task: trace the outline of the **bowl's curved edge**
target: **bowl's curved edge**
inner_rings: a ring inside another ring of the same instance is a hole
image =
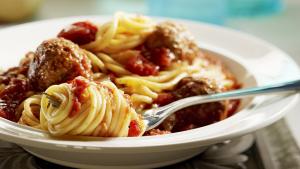
[[[224,134],[219,136],[204,140],[199,139],[189,140],[187,142],[175,143],[173,144],[169,142],[165,144],[158,145],[152,146],[144,146],[140,147],[137,145],[134,147],[130,147],[122,146],[122,144],[119,144],[114,147],[105,146],[93,147],[91,149],[87,148],[88,149],[84,148],[85,151],[90,151],[92,152],[102,150],[112,151],[116,151],[122,149],[127,150],[125,149],[133,148],[137,151],[143,151],[140,149],[147,149],[155,151],[155,150],[159,151],[161,146],[164,146],[166,149],[171,148],[181,149],[189,147],[199,146],[203,146],[222,141],[231,137],[235,137],[237,136],[246,134],[255,130],[266,126],[276,121],[283,117],[286,112],[296,104],[299,99],[299,95],[290,97],[291,103],[278,113],[279,115],[270,120],[266,123],[246,129],[242,132],[230,133]],[[20,141],[18,135],[14,136],[8,135],[2,131],[0,131],[1,138],[5,138],[6,140],[20,144],[27,145],[32,145],[43,148],[47,147],[52,149],[55,148],[59,149],[63,148],[69,151],[82,151],[82,147],[76,148],[76,146],[68,146],[64,145],[64,141],[60,142],[60,141],[50,143],[46,140],[42,141],[41,140],[37,141],[32,138],[24,138]],[[208,27],[212,27],[215,29],[220,29],[238,34],[241,36],[246,36],[251,39],[260,43],[262,43],[280,52],[288,58],[289,62],[294,64],[294,67],[298,65],[286,54],[276,47],[260,39],[250,35],[226,28],[222,28],[214,25],[204,24],[200,24]],[[96,16],[85,16],[81,17],[76,17],[62,18],[58,20],[63,21],[70,19],[91,18],[89,17],[96,18],[109,18],[112,16],[106,16],[102,17]],[[29,23],[17,26],[17,27],[21,28],[23,26],[28,26],[36,24],[43,24],[48,22],[49,20],[41,21],[33,23]],[[181,20],[183,22],[189,23],[198,24],[197,22]],[[5,28],[5,29],[0,31],[0,32],[12,29],[14,28]],[[56,22],[58,19],[52,19],[51,22]],[[189,131],[190,132],[197,133],[197,130]],[[125,141],[133,139],[119,139]],[[58,142],[63,144],[57,144]]]

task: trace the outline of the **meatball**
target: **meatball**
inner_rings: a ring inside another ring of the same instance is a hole
[[[190,129],[200,127],[211,124],[220,120],[225,112],[227,112],[226,101],[222,101],[218,102],[215,102],[202,104],[189,107],[176,112],[176,123],[172,130],[175,131],[181,131]],[[179,99],[192,96],[212,94],[220,92],[220,91],[217,87],[214,82],[207,79],[196,79],[189,77],[183,79],[178,83],[177,88],[174,93],[175,97]]]
[[[171,22],[163,22],[159,24],[158,24],[155,31],[151,34],[149,36],[146,40],[145,44],[148,49],[153,50],[157,49],[158,48],[167,48],[171,50],[175,55],[176,59],[193,61],[192,60],[201,53],[197,45],[192,38],[188,31],[181,25]]]
[[[45,90],[47,88],[51,85],[65,82],[71,80],[76,77],[81,76],[88,78],[90,78],[91,74],[91,65],[90,61],[82,50],[79,46],[68,40],[61,38],[55,38],[43,42],[37,49],[33,60],[30,64],[28,74],[29,81],[31,85],[35,89],[39,91]]]
[[[215,102],[202,104],[188,107],[178,111],[172,116],[168,118],[160,125],[160,129],[169,131],[174,132],[182,131],[190,129],[204,126],[219,121],[227,111],[226,101],[221,101],[219,102]],[[214,82],[207,79],[195,79],[191,77],[186,77],[181,80],[176,86],[173,92],[169,93],[172,95],[173,100],[177,100],[191,96],[212,94],[220,91],[214,83]]]
[[[92,23],[87,21],[82,21],[84,22],[77,22],[63,29],[58,35],[58,37],[61,37],[70,40],[75,43],[79,45],[82,45],[87,44],[95,40],[96,38],[96,34],[98,30],[97,26]]]
[[[191,77],[186,77],[179,81],[180,82],[176,85],[176,89],[174,92],[176,99],[180,99],[192,96],[212,94],[220,92],[220,91],[214,82],[208,79],[195,79]]]

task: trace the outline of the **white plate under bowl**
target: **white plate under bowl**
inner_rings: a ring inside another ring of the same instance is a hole
[[[286,112],[296,104],[299,99],[299,95],[293,95],[284,97],[280,96],[265,96],[257,97],[243,109],[233,116],[220,122],[200,128],[182,132],[159,136],[151,136],[136,138],[90,138],[77,140],[52,138],[45,132],[21,126],[7,120],[0,118],[0,133],[1,139],[13,142],[18,144],[31,153],[46,160],[63,165],[80,168],[149,168],[163,166],[184,160],[197,154],[204,150],[209,145],[229,139],[247,134],[272,123],[284,116]],[[174,20],[185,25],[192,33],[198,41],[200,47],[218,54],[237,77],[245,86],[262,85],[298,78],[300,74],[299,69],[294,61],[285,53],[270,44],[251,36],[235,31],[224,28],[206,24],[180,20]],[[54,37],[65,26],[73,22],[83,20],[90,20],[96,22],[102,22],[107,21],[111,17],[103,16],[87,16],[85,17],[76,17],[42,21],[13,27],[0,30],[0,66],[6,68],[17,64],[21,57],[28,51],[34,51],[39,44],[44,40]],[[161,18],[156,20],[165,20]]]

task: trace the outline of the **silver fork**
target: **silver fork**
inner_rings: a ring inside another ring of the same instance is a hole
[[[248,88],[231,91],[220,93],[208,95],[195,96],[182,99],[176,101],[164,106],[157,108],[146,110],[143,114],[143,120],[147,127],[146,130],[152,129],[156,127],[160,124],[169,116],[175,112],[181,109],[191,106],[199,104],[224,100],[232,99],[236,99],[254,96],[261,95],[271,94],[286,93],[297,93],[300,88],[300,79],[296,80],[280,83],[274,84],[258,87]]]
[[[176,101],[164,106],[147,110],[142,114],[144,123],[147,131],[156,127],[164,121],[167,117],[171,115],[175,112],[181,109],[191,106],[199,104],[224,100],[232,99],[236,99],[254,96],[261,95],[271,94],[286,93],[292,93],[290,94],[297,93],[300,88],[300,79],[296,80],[280,83],[274,84],[264,86],[249,88],[242,89],[214,94],[197,96],[189,97],[182,99]],[[50,100],[51,104],[55,107],[59,107],[61,101],[57,98],[53,96],[46,93],[42,93]]]
[[[53,107],[57,107],[56,108],[60,106],[61,102],[61,100],[54,96],[44,92],[42,94],[46,96],[49,100]]]

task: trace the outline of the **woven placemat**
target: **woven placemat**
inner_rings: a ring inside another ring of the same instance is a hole
[[[256,146],[265,168],[268,169],[300,169],[300,150],[286,123],[287,122],[283,119],[268,127],[258,131],[255,133],[256,141]]]

